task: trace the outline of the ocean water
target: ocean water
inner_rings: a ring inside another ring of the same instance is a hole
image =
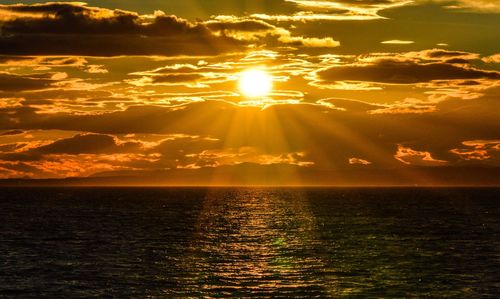
[[[479,188],[475,189],[341,189],[169,188],[2,188],[0,192],[0,298],[70,298],[89,297],[112,298],[235,297],[302,298],[355,297],[422,297],[491,298],[500,296],[500,189]]]

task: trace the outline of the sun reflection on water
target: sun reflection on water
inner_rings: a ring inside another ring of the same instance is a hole
[[[321,256],[310,250],[318,242],[315,220],[308,206],[308,202],[302,198],[299,192],[294,193],[270,191],[266,189],[239,189],[219,191],[215,189],[207,194],[193,236],[189,255],[193,257],[186,266],[198,272],[197,283],[203,286],[203,291],[210,296],[230,295],[296,294],[299,289],[303,296],[318,296],[325,295],[325,282],[320,280],[318,273],[325,266]]]

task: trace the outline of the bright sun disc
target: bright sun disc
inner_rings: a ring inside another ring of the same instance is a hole
[[[242,72],[240,77],[239,84],[239,89],[245,96],[250,97],[261,97],[265,96],[269,94],[272,88],[272,77],[268,75],[264,70],[253,69]]]

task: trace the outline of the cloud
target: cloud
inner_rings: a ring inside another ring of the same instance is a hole
[[[397,101],[391,104],[385,104],[383,108],[377,108],[369,111],[370,114],[418,114],[436,112],[437,110],[436,103],[432,102],[415,99],[406,99],[403,101]]]
[[[282,42],[286,44],[298,45],[306,47],[325,48],[332,48],[340,46],[340,42],[330,37],[321,38],[309,37],[295,37],[287,34],[283,34],[277,39]]]
[[[384,105],[369,103],[357,100],[337,98],[329,98],[323,99],[318,101],[317,103],[333,109],[341,111],[359,112],[366,113],[373,110],[377,109],[386,108],[386,106]]]
[[[311,85],[322,88],[341,90],[380,90],[389,88],[389,85],[413,85],[422,89],[432,89],[435,91],[425,91],[430,95],[435,92],[458,96],[462,98],[471,98],[483,95],[477,91],[489,89],[495,86],[495,82],[500,82],[498,71],[482,69],[477,66],[481,65],[479,54],[461,51],[452,51],[440,49],[428,49],[420,51],[397,53],[372,53],[355,56],[348,56],[340,57],[334,60],[328,60],[316,63],[317,69],[309,71],[304,77],[309,80]],[[472,88],[471,82],[475,82],[476,87]]]
[[[230,36],[238,40],[251,42],[264,41],[271,46],[283,44],[292,46],[303,47],[326,48],[332,48],[340,46],[340,42],[330,37],[313,37],[295,36],[287,29],[273,25],[257,19],[245,17],[227,16],[220,15],[205,23],[209,28],[226,36]]]
[[[500,63],[500,53],[496,54],[489,56],[483,58],[482,60],[487,63]]]
[[[403,40],[388,40],[380,42],[383,44],[389,44],[402,45],[413,44],[414,42],[415,41]]]
[[[15,55],[76,55],[99,56],[138,55],[162,55],[166,56],[185,55],[215,55],[225,52],[241,50],[245,44],[232,38],[215,34],[205,25],[199,22],[192,23],[175,16],[169,16],[157,11],[154,15],[140,15],[136,13],[127,11],[90,7],[83,3],[74,2],[70,3],[63,2],[27,5],[1,5],[0,9],[6,14],[13,16],[1,21],[2,33],[0,37],[0,54]],[[28,17],[18,13],[35,14]]]
[[[108,135],[86,133],[53,141],[30,141],[23,144],[13,144],[8,147],[4,146],[4,151],[0,155],[0,166],[11,170],[7,177],[22,177],[26,176],[42,178],[84,176],[103,171],[115,171],[134,168],[141,164],[149,165],[158,160],[159,155],[154,153],[148,153],[146,144],[138,141],[122,141],[115,137]]]
[[[448,163],[447,161],[435,159],[432,156],[430,152],[424,151],[419,151],[402,145],[398,145],[398,151],[394,157],[401,162],[408,165],[436,166],[442,165]]]
[[[0,145],[0,152],[2,153],[6,153],[13,152],[23,147],[24,145],[21,143],[13,143],[9,144],[4,144]],[[1,135],[4,136],[10,136],[8,135]]]
[[[472,12],[483,13],[500,13],[500,3],[496,0],[433,0],[433,1],[441,4],[446,8],[455,10]]]
[[[144,76],[138,79],[127,80],[128,83],[134,85],[138,86],[157,85],[167,85],[169,86],[182,85],[195,88],[198,87],[207,87],[206,83],[210,83],[209,82],[206,77],[201,74],[185,74],[180,73],[176,74],[168,74],[156,75]]]
[[[0,136],[10,136],[23,134],[26,133],[22,130],[11,130],[9,131],[5,131],[7,132],[0,133]]]
[[[190,87],[206,87],[211,84],[225,82],[237,79],[236,78],[233,73],[239,70],[237,68],[233,68],[229,66],[219,65],[198,66],[190,64],[175,64],[175,65],[158,68],[150,71],[140,72],[136,72],[129,74],[135,76],[141,76],[140,78],[136,79],[127,80],[128,83],[136,86],[159,85],[182,85]]]
[[[326,84],[339,81],[353,81],[370,82],[388,84],[413,84],[433,81],[434,80],[476,79],[492,79],[496,80],[500,79],[500,73],[495,71],[490,71],[446,63],[437,62],[427,63],[419,63],[411,61],[402,61],[391,59],[379,59],[370,63],[356,63],[348,65],[333,66],[319,71],[316,74],[320,84]]]
[[[434,62],[451,63],[451,64],[455,63],[462,64],[475,60],[479,60],[480,54],[462,51],[454,51],[436,48],[432,49],[427,49],[419,51],[388,53],[370,53],[357,56],[354,62],[363,63],[373,63],[381,61],[388,61],[410,62],[422,64]]]
[[[42,154],[78,154],[117,153],[128,153],[136,152],[140,149],[141,145],[135,142],[117,143],[117,140],[111,136],[107,135],[93,134],[80,134],[70,138],[58,140],[52,143],[31,150],[31,152]]]
[[[105,65],[89,65],[86,70],[86,72],[93,74],[105,74],[109,72],[104,66]]]
[[[10,92],[14,91],[37,90],[41,90],[49,88],[54,87],[56,83],[66,78],[67,75],[64,73],[42,73],[21,75],[4,72],[0,72],[0,91],[5,91]]]
[[[152,156],[137,154],[81,154],[77,155],[57,154],[43,156],[33,161],[21,162],[4,162],[0,161],[0,168],[7,168],[11,172],[4,174],[4,178],[16,178],[25,177],[48,178],[84,177],[103,172],[110,172],[128,170],[140,170],[140,168],[135,168],[130,165],[141,164],[142,162],[151,163],[157,159],[154,155]]]
[[[500,150],[500,140],[472,140],[461,142],[464,147],[452,149],[451,148],[450,152],[457,155],[462,159],[466,161],[480,161],[491,160],[495,157],[497,161],[495,162],[499,165],[500,159],[498,153]]]
[[[372,164],[372,163],[366,160],[358,158],[350,158],[349,160],[349,164],[354,165],[368,165]]]
[[[293,36],[290,31],[254,18],[227,16],[219,16],[212,20],[191,22],[181,18],[158,11],[151,15],[142,15],[129,11],[108,9],[88,6],[84,3],[74,2],[61,2],[29,5],[20,4],[14,5],[0,5],[0,10],[9,17],[0,19],[1,32],[0,37],[0,55],[48,55],[114,56],[127,55],[191,56],[216,55],[227,52],[243,51],[251,44],[273,43],[307,47],[338,47],[339,42],[330,37],[313,37]],[[105,73],[104,69],[96,65],[88,68],[91,73]],[[38,47],[31,47],[34,43]]]
[[[296,4],[297,10],[294,14],[284,15],[254,14],[251,16],[258,18],[277,21],[320,21],[343,20],[370,20],[383,18],[378,13],[385,9],[406,5],[413,2],[405,0],[383,0],[367,1],[345,0],[285,0],[285,2]]]
[[[461,51],[453,51],[441,49],[433,48],[435,49],[429,49],[416,52],[409,52],[401,54],[401,57],[408,58],[414,58],[418,59],[435,61],[450,62],[451,59],[474,60],[479,59],[479,54]]]
[[[3,56],[0,56],[0,66],[15,67],[17,68],[22,67],[30,67],[34,68],[38,70],[46,70],[55,67],[84,67],[88,63],[86,59],[82,57],[75,57],[77,56],[70,57],[60,56],[62,57],[52,56],[24,56],[7,55]]]
[[[101,172],[109,172],[131,170],[201,169],[248,163],[261,165],[286,164],[305,168],[315,164],[307,160],[305,153],[299,152],[282,153],[276,154],[268,153],[256,147],[245,146],[237,148],[225,148],[219,140],[207,137],[182,135],[174,135],[166,136],[158,142],[144,142],[129,136],[122,140],[109,135],[95,134],[79,134],[72,137],[60,139],[52,142],[28,142],[23,145],[8,144],[0,147],[4,152],[0,154],[0,167],[10,170],[3,176],[10,177],[62,177],[85,176]]]
[[[195,157],[199,155],[204,151],[208,151],[215,150],[222,151],[223,147],[223,143],[218,139],[192,135],[182,135],[172,138],[167,138],[161,141],[148,151],[152,153],[159,153],[162,157],[162,164],[166,166],[164,167],[175,168],[179,167],[184,168],[197,162],[196,161]],[[156,166],[158,168],[158,162]]]
[[[200,153],[186,155],[187,158],[195,160],[191,163],[180,168],[197,169],[204,167],[217,167],[231,165],[235,165],[247,163],[252,163],[262,165],[282,164],[295,165],[301,167],[308,167],[314,165],[314,162],[306,160],[306,154],[302,152],[298,152],[274,154],[263,153],[260,149],[252,147],[243,147],[239,148],[232,148],[220,150],[205,150]]]

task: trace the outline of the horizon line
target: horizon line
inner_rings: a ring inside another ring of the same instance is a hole
[[[17,188],[34,187],[41,188],[45,187],[49,188],[53,187],[82,188],[260,188],[264,189],[281,188],[308,188],[312,189],[317,188],[357,188],[361,189],[378,188],[500,188],[500,184],[488,185],[485,184],[481,185],[466,184],[448,185],[443,184],[439,185],[414,184],[388,185],[318,185],[307,184],[301,185],[257,185],[259,184],[251,185],[238,184],[232,185],[217,184],[215,185],[204,185],[174,184],[170,185],[152,184],[82,184],[12,184],[0,184],[0,188]]]

